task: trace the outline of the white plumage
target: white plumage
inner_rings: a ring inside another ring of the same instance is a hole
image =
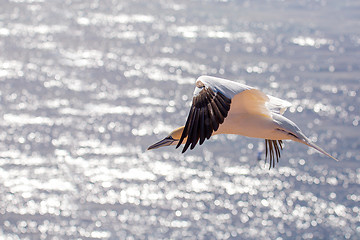
[[[152,149],[164,146],[173,145],[179,146],[184,143],[183,153],[189,148],[193,149],[198,142],[201,144],[207,139],[216,134],[235,134],[249,137],[265,139],[266,151],[266,156],[269,152],[270,161],[270,165],[275,166],[275,159],[278,161],[282,147],[282,140],[291,140],[305,144],[336,160],[336,159],[319,147],[310,141],[293,122],[282,115],[291,104],[287,101],[265,94],[259,90],[249,86],[229,80],[207,76],[202,76],[197,79],[191,108],[185,126],[179,128],[170,133],[170,135],[161,141],[150,146],[148,149]]]

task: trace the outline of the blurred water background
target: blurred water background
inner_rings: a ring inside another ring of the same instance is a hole
[[[178,1],[170,0],[101,1],[61,0],[0,0],[0,239],[332,239],[360,239],[360,154],[359,124],[360,118],[360,2],[356,0],[245,1],[239,0]],[[314,141],[342,161],[336,162],[300,144],[286,142],[279,165],[270,171],[263,160],[264,141],[237,136],[218,136],[184,155],[171,147],[146,152],[147,146],[163,138],[174,128],[183,125],[186,119],[196,78],[204,74],[227,78],[260,88],[267,93],[290,101],[294,105],[285,113]]]

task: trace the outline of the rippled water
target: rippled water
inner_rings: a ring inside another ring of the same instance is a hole
[[[360,5],[357,0],[249,1],[214,0],[206,1],[76,1],[10,0],[1,2],[0,18],[0,238],[11,239],[247,239],[360,239],[360,154],[359,126],[360,116],[360,15]],[[263,141],[237,136],[218,136],[184,155],[171,147],[145,152],[146,147],[160,139],[174,128],[184,124],[196,78],[204,74],[224,77],[263,89],[266,93],[286,99],[294,104],[285,115],[295,121],[311,139],[342,161],[336,162],[296,143],[287,143],[280,162],[276,168],[269,171],[264,161],[257,161],[258,156],[263,157]]]

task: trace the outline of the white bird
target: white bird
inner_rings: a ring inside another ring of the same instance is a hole
[[[208,76],[202,76],[197,79],[191,107],[185,126],[178,128],[173,131],[164,139],[148,147],[148,150],[171,145],[176,145],[177,149],[181,144],[185,144],[182,153],[184,153],[188,148],[193,149],[197,143],[201,144],[213,135],[222,134],[233,134],[265,139],[266,153],[266,158],[269,152],[270,166],[275,166],[275,157],[278,163],[280,156],[280,149],[282,150],[282,140],[291,140],[302,143],[313,148],[322,153],[336,160],[338,160],[313,143],[305,136],[295,123],[283,116],[284,111],[292,104],[287,101],[268,95],[252,87],[225,79]]]

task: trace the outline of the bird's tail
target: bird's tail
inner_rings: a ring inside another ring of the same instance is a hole
[[[281,115],[277,114],[271,114],[274,119],[279,125],[279,130],[283,131],[287,133],[287,139],[290,139],[294,141],[302,143],[308,146],[313,148],[327,156],[337,161],[339,161],[337,159],[315,144],[310,141],[302,132],[295,123]]]
[[[309,141],[310,142],[306,142],[305,144],[313,148],[327,156],[337,161],[340,161],[334,157],[321,148],[315,144]]]
[[[297,133],[298,137],[300,137],[299,141],[297,142],[300,142],[308,146],[313,148],[327,156],[337,161],[340,161],[328,153],[320,147],[315,144],[308,139],[305,135],[300,132]]]

